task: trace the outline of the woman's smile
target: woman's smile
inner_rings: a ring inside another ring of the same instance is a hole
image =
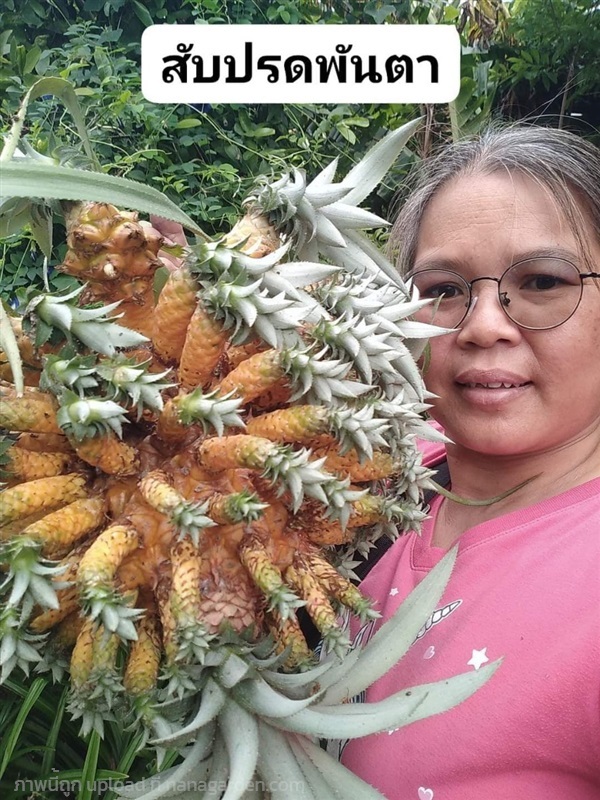
[[[458,389],[463,399],[470,404],[484,408],[494,408],[521,399],[526,391],[533,386],[532,382],[525,377],[512,372],[497,369],[489,370],[481,370],[471,369],[462,372],[455,381],[455,385]]]

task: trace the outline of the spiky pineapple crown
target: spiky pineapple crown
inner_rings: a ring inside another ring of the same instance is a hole
[[[64,295],[39,294],[30,301],[25,313],[25,320],[34,336],[35,346],[39,348],[50,340],[62,337],[75,346],[82,344],[93,351],[109,356],[114,356],[119,349],[137,346],[148,341],[146,337],[115,322],[120,316],[112,317],[108,316],[121,305],[118,301],[105,306],[81,307],[71,302],[79,297],[86,287],[82,286]]]
[[[60,577],[62,569],[46,559],[40,557],[41,543],[26,537],[22,537],[0,543],[0,562],[9,565],[0,583],[0,684],[4,681],[17,666],[28,674],[31,665],[41,661],[41,650],[45,642],[46,636],[31,633],[27,628],[27,620],[35,604],[44,609],[56,609],[60,605],[51,579]]]
[[[99,436],[111,429],[118,437],[123,437],[123,424],[130,422],[126,414],[133,411],[139,421],[145,408],[159,413],[164,406],[162,392],[173,385],[163,380],[171,372],[167,370],[160,373],[148,372],[149,361],[140,362],[120,353],[111,358],[99,358],[96,354],[71,356],[73,351],[70,347],[64,349],[62,355],[48,355],[44,361],[44,368],[40,377],[40,388],[50,391],[58,398],[60,405],[57,421],[63,431],[78,441]]]
[[[174,401],[182,424],[187,425],[194,423],[201,423],[205,432],[214,429],[220,437],[223,434],[226,427],[243,427],[244,423],[239,411],[243,401],[230,393],[223,395],[216,390],[209,392],[205,392],[199,387],[190,393],[178,396]]]
[[[123,425],[129,422],[126,416],[126,410],[117,403],[102,397],[88,397],[84,399],[70,390],[66,390],[61,393],[61,406],[57,414],[57,422],[61,429],[78,441],[88,438],[92,438],[110,431],[114,432],[120,439],[123,435]]]

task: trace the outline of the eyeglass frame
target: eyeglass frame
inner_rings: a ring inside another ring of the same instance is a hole
[[[498,284],[498,299],[501,308],[509,320],[520,328],[527,330],[549,330],[559,327],[569,320],[578,310],[582,298],[585,278],[600,278],[600,273],[593,272],[583,273],[579,271],[578,267],[569,260],[556,256],[539,256],[520,260],[508,266],[500,277],[482,276],[469,281],[455,271],[443,268],[433,267],[420,270],[411,270],[405,280],[410,281],[415,275],[430,272],[444,272],[456,276],[467,286],[469,292],[468,301],[464,315],[453,328],[458,330],[472,309],[473,298],[472,285],[477,282],[484,280],[492,280]],[[562,321],[554,325],[542,327],[534,327],[521,324],[512,318],[507,310],[507,305],[502,298],[502,294],[507,295],[500,292],[500,282],[511,269],[527,262],[549,260],[560,261],[571,266],[580,277],[580,294],[576,305],[572,312]]]

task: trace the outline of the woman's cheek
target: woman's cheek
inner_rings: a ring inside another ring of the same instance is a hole
[[[440,393],[441,388],[444,384],[445,372],[448,368],[448,359],[451,347],[448,343],[441,340],[446,337],[440,337],[435,340],[430,340],[429,344],[421,358],[417,363],[422,372],[426,387],[430,391],[436,393]]]

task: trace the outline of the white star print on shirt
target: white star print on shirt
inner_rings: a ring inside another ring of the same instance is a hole
[[[399,592],[398,588],[394,587],[390,590],[389,595],[392,596],[396,596]]]
[[[467,665],[471,665],[477,670],[485,663],[489,661],[489,659],[486,654],[487,647],[480,650],[473,650],[471,658],[467,663]]]

